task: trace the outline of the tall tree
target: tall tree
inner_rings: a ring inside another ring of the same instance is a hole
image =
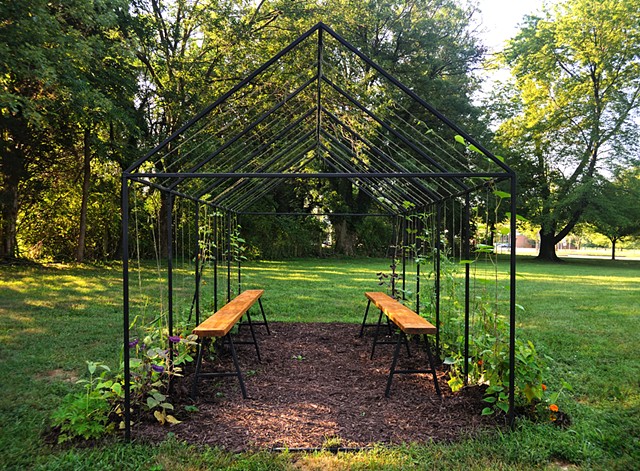
[[[599,233],[607,237],[612,245],[611,259],[615,261],[616,253],[616,244],[626,237],[640,235],[640,167],[617,172],[613,181],[604,179],[597,184],[594,193],[595,197],[591,206],[585,213],[584,219]]]
[[[540,226],[540,260],[558,260],[554,248],[576,225],[593,198],[594,179],[600,169],[611,169],[623,164],[638,136],[637,126],[634,122],[640,103],[640,24],[637,20],[640,0],[569,0],[546,11],[543,16],[526,18],[524,26],[503,53],[504,62],[511,68],[516,92],[511,98],[510,117],[502,123],[497,133],[497,139],[515,155],[511,162],[527,184],[527,198],[521,198],[523,211],[530,220]]]
[[[98,133],[108,137],[110,152],[116,148],[114,137],[118,127],[123,128],[123,117],[133,106],[133,94],[135,90],[135,76],[126,55],[125,30],[128,19],[128,2],[124,0],[106,0],[99,2],[84,0],[74,2],[27,0],[23,2],[4,2],[0,7],[0,81],[2,166],[0,170],[2,193],[0,200],[2,215],[0,257],[14,257],[18,253],[18,218],[22,214],[27,220],[39,213],[34,207],[42,204],[39,197],[56,182],[77,174],[78,165],[83,170],[80,179],[87,180],[80,197],[85,203],[81,204],[74,237],[79,242],[75,255],[82,259],[83,235],[86,230],[86,202],[88,196],[91,157],[98,154]],[[34,225],[59,225],[64,222],[40,218]],[[22,211],[21,207],[29,207],[30,211]]]

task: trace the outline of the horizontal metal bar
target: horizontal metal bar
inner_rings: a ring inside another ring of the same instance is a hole
[[[484,177],[489,178],[505,178],[509,176],[504,173],[496,173],[484,172],[480,173],[470,172],[457,172],[453,173],[441,172],[415,172],[401,173],[397,172],[363,173],[266,173],[252,172],[230,173],[210,173],[206,172],[200,173],[138,173],[126,175],[126,177],[131,178],[135,177],[140,178],[201,178],[205,179],[218,178],[240,179],[243,178],[272,179],[276,178],[293,179],[308,179],[355,178],[394,178],[401,179],[424,178],[480,178]]]
[[[394,370],[394,375],[397,374],[416,374],[429,373],[433,374],[433,370]]]
[[[199,373],[198,378],[219,377],[223,377],[238,376],[238,373],[230,372],[221,372],[217,373],[213,372],[209,372],[205,373]]]
[[[249,212],[240,212],[239,215],[267,216],[361,216],[384,217],[393,217],[397,215],[394,213],[314,213],[292,212],[285,212],[281,213],[273,212]],[[377,325],[376,323],[371,325]]]

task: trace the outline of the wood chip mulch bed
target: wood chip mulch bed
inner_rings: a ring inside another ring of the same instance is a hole
[[[133,429],[133,437],[154,441],[164,439],[169,431],[179,439],[192,443],[216,446],[232,451],[263,449],[339,446],[344,447],[364,447],[374,444],[424,443],[430,441],[453,441],[483,426],[496,425],[491,418],[482,417],[482,389],[473,386],[453,394],[446,383],[447,376],[443,366],[437,368],[442,397],[436,395],[431,374],[409,375],[403,374],[394,376],[390,399],[384,395],[394,345],[377,345],[374,360],[369,359],[374,329],[368,328],[363,338],[358,337],[359,325],[332,323],[270,323],[271,335],[267,335],[264,327],[256,327],[263,363],[258,363],[253,345],[236,346],[249,397],[243,400],[236,377],[201,379],[196,412],[186,412],[184,406],[193,404],[189,397],[191,380],[189,371],[177,385],[173,400],[176,416],[183,422],[169,428],[152,423],[137,423]],[[412,343],[411,358],[402,349],[398,368],[425,368],[427,364],[426,354]],[[218,356],[203,363],[203,371],[228,371],[233,369],[231,357],[223,348]],[[243,327],[237,339],[249,339],[249,328]]]

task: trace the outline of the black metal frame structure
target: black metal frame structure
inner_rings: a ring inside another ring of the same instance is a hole
[[[470,257],[470,220],[471,196],[499,183],[509,188],[511,209],[510,228],[512,236],[516,233],[516,173],[472,137],[326,25],[318,23],[241,81],[146,155],[130,166],[122,175],[125,412],[125,437],[131,437],[129,343],[130,307],[129,279],[130,193],[136,185],[159,190],[166,197],[168,253],[167,274],[169,335],[173,330],[172,241],[175,237],[171,224],[175,197],[195,203],[194,220],[198,228],[201,208],[208,206],[224,216],[216,219],[225,231],[228,242],[238,215],[263,214],[255,204],[288,179],[347,179],[353,187],[374,200],[373,214],[402,219],[429,211],[435,215],[438,231],[443,229],[442,211],[451,203],[461,209],[461,256]],[[515,246],[512,242],[510,256],[509,313],[510,376],[509,421],[514,421],[514,370],[516,271]],[[470,271],[467,263],[465,278],[465,331],[468,354],[469,289]],[[200,316],[199,257],[196,257],[194,304],[197,324]],[[436,322],[438,326],[439,278],[435,276]],[[229,291],[232,264],[228,261],[227,286]],[[402,280],[404,286],[406,260],[403,255]],[[435,272],[439,274],[439,257],[435,257]]]

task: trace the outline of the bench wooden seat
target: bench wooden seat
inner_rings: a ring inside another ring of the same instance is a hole
[[[368,300],[363,327],[371,304],[380,310],[379,317],[372,347],[371,358],[373,358],[376,345],[384,342],[378,341],[383,314],[398,327],[399,331],[395,349],[386,388],[385,395],[389,398],[392,381],[395,374],[405,374],[428,373],[432,374],[436,394],[441,395],[434,362],[427,335],[436,334],[437,330],[435,326],[395,299],[382,292],[365,292],[365,296]],[[400,349],[402,344],[406,345],[408,353],[410,356],[407,335],[417,335],[423,338],[430,368],[418,370],[400,370],[396,369]],[[360,334],[362,336],[362,327]]]
[[[406,334],[412,335],[431,334],[436,334],[436,327],[404,305],[400,303],[386,294],[381,292],[365,292],[365,296],[393,322],[397,326]]]
[[[192,386],[192,397],[194,401],[197,397],[198,379],[209,377],[234,376],[238,378],[243,397],[247,397],[246,389],[236,353],[235,344],[249,343],[255,346],[257,357],[261,361],[259,348],[249,310],[258,301],[265,324],[269,333],[265,315],[261,300],[264,290],[247,290],[236,297],[197,326],[193,331],[200,339],[196,364],[196,370]],[[204,345],[213,337],[220,337],[229,344],[235,368],[235,372],[219,372],[201,373]],[[248,342],[233,342],[230,333],[232,329],[244,315],[246,315],[253,340]]]
[[[265,290],[246,290],[220,309],[194,329],[192,332],[200,337],[220,337],[225,336],[242,317],[261,297]]]

